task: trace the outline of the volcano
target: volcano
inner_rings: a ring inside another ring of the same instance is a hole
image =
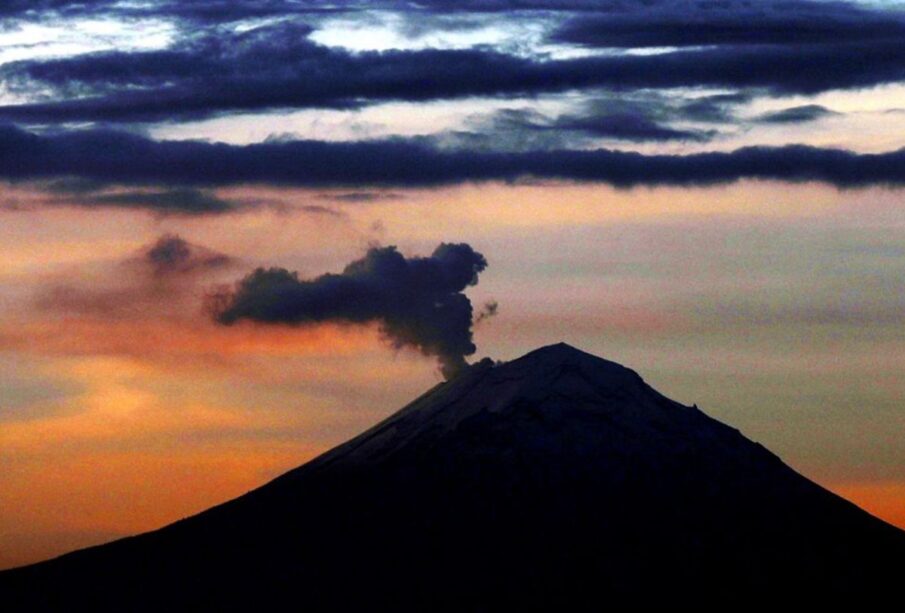
[[[635,371],[561,344],[541,348],[508,363],[478,362],[450,381],[438,385],[375,427],[246,495],[156,531],[77,552],[31,566],[0,573],[0,590],[5,608],[115,610],[246,610],[250,609],[463,611],[600,609],[621,604],[720,604],[727,608],[754,601],[798,600],[834,602],[897,594],[905,552],[905,534],[801,476],[766,449],[697,409],[672,401],[649,387]]]

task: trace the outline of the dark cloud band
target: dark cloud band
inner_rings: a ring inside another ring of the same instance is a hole
[[[905,37],[901,40],[791,47],[783,46],[749,46],[677,51],[649,56],[627,55],[540,62],[489,51],[472,50],[456,51],[436,50],[348,55],[330,50],[304,51],[291,63],[282,63],[278,57],[266,58],[267,68],[256,68],[252,63],[224,65],[191,55],[172,59],[174,64],[209,64],[202,75],[183,76],[163,73],[143,78],[143,84],[112,83],[118,72],[133,76],[163,61],[137,53],[108,58],[93,57],[58,60],[59,65],[8,66],[6,80],[32,82],[34,87],[75,87],[85,95],[75,98],[0,107],[0,117],[13,122],[46,123],[81,121],[108,122],[151,122],[169,119],[196,119],[232,112],[245,112],[284,108],[349,108],[382,101],[423,101],[477,96],[526,95],[603,87],[631,89],[705,86],[721,88],[765,88],[777,93],[815,93],[835,89],[866,87],[905,80]],[[106,62],[111,66],[88,80],[86,62]],[[228,60],[243,62],[241,57]]]
[[[719,0],[654,0],[647,2],[626,3],[622,6],[601,4],[598,14],[573,16],[551,36],[556,41],[592,47],[622,48],[674,47],[725,45],[786,45],[796,47],[817,44],[831,44],[885,40],[902,40],[905,35],[905,20],[900,12],[876,10],[845,2],[818,2],[806,0]]]
[[[50,92],[39,101],[0,107],[0,118],[14,122],[36,124],[80,121],[129,123],[195,119],[232,113],[295,108],[352,108],[386,101],[422,101],[480,96],[516,96],[599,88],[620,90],[695,87],[758,88],[781,94],[811,94],[834,89],[866,87],[905,80],[905,20],[899,12],[862,9],[846,4],[789,0],[769,4],[769,11],[751,7],[747,2],[708,3],[654,2],[645,10],[614,8],[569,22],[555,35],[556,40],[589,46],[620,47],[674,46],[672,50],[655,54],[611,54],[555,60],[539,56],[518,56],[489,48],[401,50],[357,53],[318,44],[309,37],[316,27],[293,18],[240,31],[211,24],[185,32],[169,49],[150,51],[108,51],[65,58],[17,61],[0,67],[0,82],[17,93]],[[419,11],[402,11],[409,23],[417,25]],[[213,14],[227,9],[211,2],[205,3]],[[437,9],[452,10],[438,2]]]
[[[555,150],[512,152],[442,150],[411,140],[352,142],[295,141],[237,145],[176,141],[155,141],[135,135],[104,131],[87,131],[40,136],[12,127],[0,128],[0,178],[17,181],[70,177],[113,184],[153,184],[219,186],[251,183],[311,187],[426,187],[477,181],[514,181],[524,177],[606,183],[621,187],[644,185],[707,185],[754,179],[800,182],[817,181],[845,188],[875,185],[905,186],[905,149],[881,154],[861,154],[848,151],[801,146],[743,148],[730,152],[714,152],[683,155],[651,155],[611,150]]]

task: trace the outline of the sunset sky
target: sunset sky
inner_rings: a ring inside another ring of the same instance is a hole
[[[757,0],[513,0],[322,2],[315,0],[15,0],[0,4],[0,507],[0,569],[165,525],[254,488],[372,425],[443,379],[464,358],[506,360],[559,340],[633,368],[662,393],[736,427],[806,476],[905,529],[905,5],[895,1]],[[475,353],[468,348],[468,302],[473,306]]]

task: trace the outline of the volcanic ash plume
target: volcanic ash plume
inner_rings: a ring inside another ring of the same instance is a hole
[[[487,266],[486,258],[467,244],[441,243],[429,257],[404,257],[394,246],[370,248],[364,257],[348,264],[341,274],[327,274],[308,280],[299,278],[298,273],[281,268],[257,269],[236,284],[234,288],[214,296],[211,304],[217,322],[228,325],[243,319],[272,324],[310,325],[325,322],[367,323],[379,322],[383,334],[394,347],[414,347],[425,355],[438,357],[443,375],[449,379],[466,365],[465,357],[477,351],[472,339],[473,306],[463,291],[478,282],[478,276]]]

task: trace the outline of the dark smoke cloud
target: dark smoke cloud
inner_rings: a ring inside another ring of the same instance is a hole
[[[474,319],[475,325],[497,315],[499,308],[498,302],[494,300],[490,300],[484,304],[480,310],[476,314]]]
[[[183,274],[224,267],[233,263],[233,259],[228,256],[197,245],[193,245],[175,234],[165,234],[145,250],[141,262],[150,267],[155,275]]]
[[[445,377],[450,378],[466,365],[465,357],[477,351],[472,339],[473,310],[471,302],[462,291],[478,282],[478,276],[487,266],[486,258],[468,245],[443,243],[428,257],[405,258],[394,246],[370,248],[362,259],[353,261],[339,274],[326,274],[310,280],[300,279],[297,273],[281,268],[257,269],[242,280],[231,290],[212,297],[211,307],[216,321],[226,325],[245,319],[264,323],[302,325],[326,322],[364,323],[379,322],[382,332],[394,347],[414,347],[425,355],[438,357]]]
[[[220,274],[227,273],[237,263],[234,258],[203,246],[192,243],[175,234],[164,234],[128,258],[103,265],[86,280],[79,273],[65,275],[48,283],[35,297],[35,306],[42,310],[79,316],[109,320],[128,320],[141,319],[151,316],[170,319],[185,317],[187,313],[197,314],[198,304],[204,294],[203,287],[213,281],[221,280]]]

